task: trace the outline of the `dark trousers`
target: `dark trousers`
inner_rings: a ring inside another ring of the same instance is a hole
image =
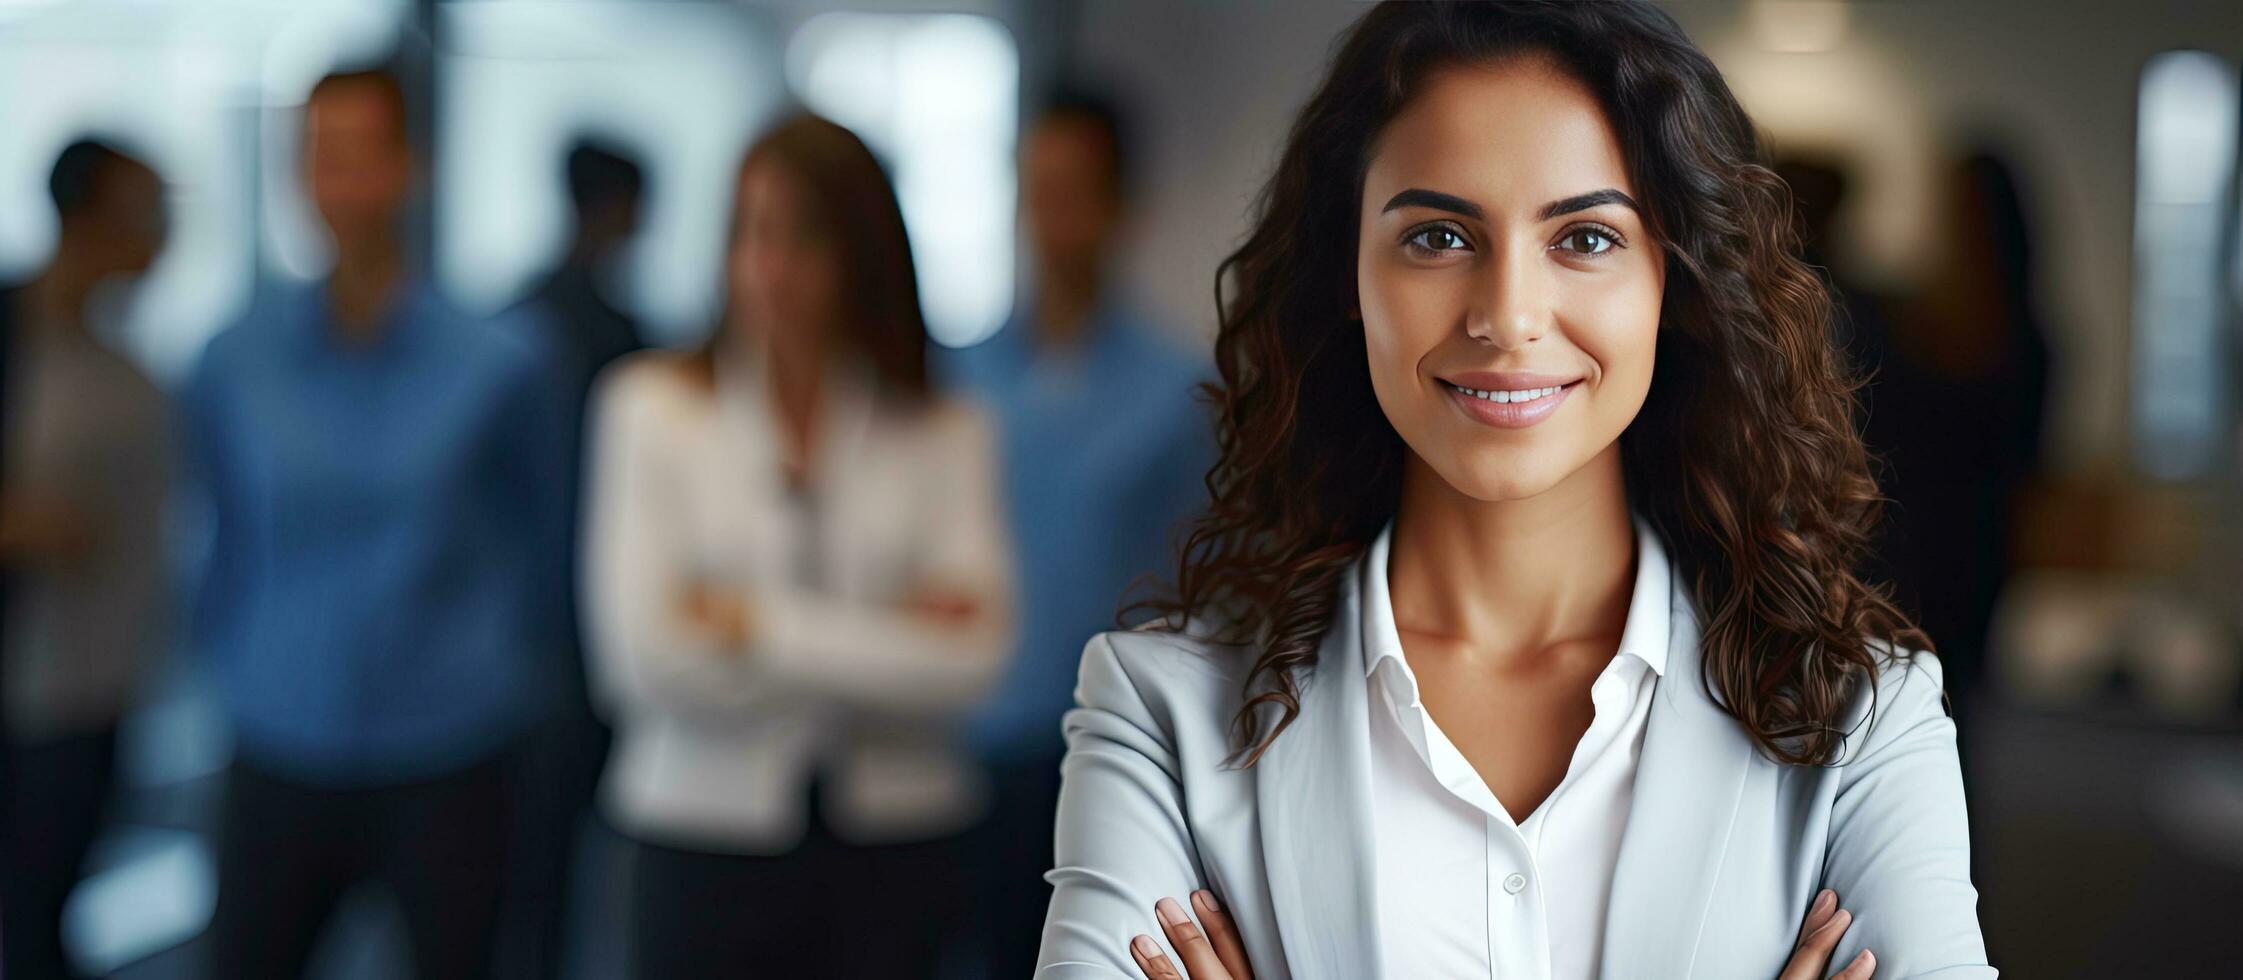
[[[991,814],[976,831],[974,845],[977,896],[973,917],[989,975],[993,978],[1024,978],[1033,974],[1053,888],[1041,876],[1054,866],[1054,828],[1060,784],[1060,756],[1030,761],[992,762],[987,767],[994,795]]]
[[[836,839],[815,819],[809,836],[791,852],[774,856],[719,854],[640,841],[634,847],[629,919],[631,976],[637,980],[695,980],[699,978],[837,978],[841,980],[905,980],[934,977],[970,900],[964,836],[890,845],[852,845]]]
[[[400,905],[417,980],[449,980],[490,976],[506,865],[511,796],[505,763],[494,760],[454,774],[406,786],[342,790],[306,787],[237,761],[229,771],[220,833],[218,901],[210,936],[212,976],[238,980],[284,980],[302,975],[319,936],[346,892],[359,883],[376,882],[392,890]]]
[[[599,780],[613,737],[581,697],[569,699],[547,719],[516,759],[514,856],[510,863],[498,961],[498,975],[508,980],[555,980],[562,975],[569,941],[568,925],[583,833],[596,817],[594,804]]]
[[[80,879],[86,856],[103,823],[102,818],[114,778],[116,730],[112,727],[90,733],[34,742],[6,744],[0,767],[0,976],[10,980],[49,980],[82,976],[69,965],[60,936],[64,903]]]

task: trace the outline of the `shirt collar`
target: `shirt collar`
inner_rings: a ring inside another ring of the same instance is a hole
[[[1671,602],[1672,572],[1669,558],[1658,535],[1640,515],[1631,515],[1637,539],[1636,573],[1629,609],[1616,655],[1635,654],[1657,675],[1664,676],[1671,636]],[[1363,561],[1361,592],[1363,669],[1367,678],[1387,659],[1407,667],[1394,618],[1387,573],[1393,523],[1391,518],[1370,546]]]
[[[1644,661],[1656,675],[1663,676],[1671,643],[1672,617],[1672,570],[1669,557],[1659,536],[1640,515],[1632,515],[1638,544],[1636,576],[1630,606],[1617,653],[1633,654]]]

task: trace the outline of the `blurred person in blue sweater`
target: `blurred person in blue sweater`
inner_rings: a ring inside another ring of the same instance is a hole
[[[387,72],[329,75],[312,89],[305,109],[304,168],[311,197],[334,242],[334,270],[317,284],[263,288],[242,320],[208,344],[184,397],[189,467],[208,509],[210,536],[193,628],[195,648],[215,676],[236,744],[221,819],[211,975],[236,980],[297,976],[343,893],[362,882],[381,882],[398,895],[416,975],[426,980],[489,974],[509,837],[508,759],[549,697],[551,652],[566,641],[568,406],[540,324],[530,317],[475,318],[450,306],[416,263],[401,225],[417,172],[402,86]]]
[[[1129,205],[1130,155],[1125,122],[1112,101],[1089,91],[1065,91],[1047,104],[1025,136],[1019,168],[1023,227],[1033,256],[1035,283],[1012,317],[989,341],[952,354],[946,367],[985,401],[1002,428],[1007,497],[1020,570],[1022,641],[999,690],[975,720],[974,737],[992,786],[992,809],[980,832],[978,913],[989,976],[1024,976],[1032,972],[1051,888],[1041,879],[1054,860],[1052,835],[1063,743],[1059,718],[1071,706],[1080,653],[1091,634],[1111,628],[1133,581],[1173,563],[1174,534],[1205,500],[1202,477],[1213,460],[1212,430],[1193,389],[1208,376],[1206,359],[1124,304],[1109,275]]]

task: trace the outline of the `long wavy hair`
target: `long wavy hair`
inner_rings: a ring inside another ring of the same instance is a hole
[[[1373,141],[1433,71],[1526,54],[1548,54],[1594,93],[1613,125],[1668,267],[1652,386],[1641,412],[1620,438],[1628,499],[1662,537],[1701,619],[1704,680],[1762,750],[1785,764],[1822,763],[1842,746],[1841,716],[1865,675],[1873,685],[1880,653],[1902,659],[1930,645],[1886,595],[1858,574],[1882,502],[1854,423],[1857,383],[1838,354],[1829,289],[1800,256],[1789,190],[1766,164],[1754,127],[1714,66],[1665,13],[1644,2],[1384,2],[1362,17],[1339,43],[1326,77],[1294,123],[1274,175],[1258,197],[1254,230],[1217,271],[1219,381],[1202,388],[1217,410],[1219,459],[1205,478],[1212,503],[1185,533],[1176,577],[1167,592],[1135,605],[1161,615],[1163,629],[1191,631],[1254,655],[1233,729],[1242,766],[1252,766],[1299,713],[1299,684],[1330,625],[1342,579],[1396,510],[1407,449],[1374,398],[1361,322],[1352,320],[1360,195]]]

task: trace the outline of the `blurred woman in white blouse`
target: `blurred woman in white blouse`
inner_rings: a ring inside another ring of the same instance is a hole
[[[724,320],[708,348],[691,355],[649,352],[616,364],[596,391],[584,584],[595,674],[620,740],[603,785],[608,814],[635,844],[628,951],[637,977],[848,975],[904,978],[929,972],[953,923],[964,871],[958,837],[978,816],[981,788],[954,740],[955,721],[989,689],[1011,644],[1010,573],[991,427],[980,413],[929,389],[924,325],[900,209],[876,158],[845,128],[808,115],[783,123],[752,147],[739,170]],[[850,941],[866,924],[877,924],[880,942]]]

